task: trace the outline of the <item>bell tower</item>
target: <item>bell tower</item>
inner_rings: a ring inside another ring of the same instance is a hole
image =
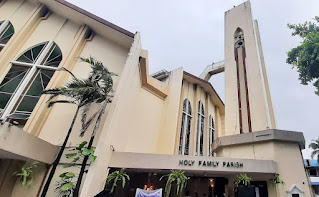
[[[262,48],[259,33],[257,21],[252,19],[251,7],[250,2],[248,1],[226,12],[225,13],[225,135],[231,135],[269,129],[275,129],[276,125],[272,103],[269,88]]]

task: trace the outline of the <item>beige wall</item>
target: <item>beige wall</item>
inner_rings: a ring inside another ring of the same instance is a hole
[[[10,61],[15,60],[25,51],[37,44],[52,40],[58,45],[62,52],[63,58],[60,65],[70,69],[77,77],[86,77],[90,69],[88,64],[78,62],[76,58],[79,56],[87,57],[91,55],[102,61],[105,66],[111,71],[119,75],[118,77],[114,77],[114,89],[116,90],[119,81],[121,77],[122,71],[128,55],[130,45],[120,45],[109,39],[95,33],[92,39],[86,40],[89,29],[85,24],[79,24],[51,12],[46,18],[41,18],[44,6],[36,1],[24,1],[12,0],[3,2],[0,8],[0,20],[9,20],[15,29],[15,33],[0,54],[0,82],[11,67]],[[37,136],[55,145],[61,145],[64,139],[66,134],[75,110],[74,106],[66,105],[56,105],[51,109],[47,109],[46,104],[47,97],[43,96],[39,101],[27,123],[24,130]],[[13,190],[13,195],[18,196],[25,192],[25,196],[35,196],[39,186],[38,181],[42,180],[45,170],[44,168],[39,168],[39,174],[37,171],[35,176],[36,182],[34,187],[35,189],[31,189],[26,192],[25,188],[21,188],[17,183]],[[78,137],[80,126],[78,119],[74,128],[74,132],[70,139],[68,145],[74,146],[85,140],[89,140],[90,131],[82,138]],[[52,78],[47,88],[61,86],[70,76],[60,72],[56,72]],[[1,173],[9,170],[1,169]],[[104,119],[101,124],[103,125]]]
[[[285,183],[285,187],[278,187],[278,193],[282,196],[286,195],[286,191],[287,191],[295,184],[302,190],[304,191],[304,196],[312,196],[310,189],[309,183],[305,172],[303,160],[298,144],[292,143],[282,143],[278,142],[274,144],[275,156],[274,160],[279,163],[278,168],[280,175]]]
[[[119,75],[117,77],[113,77],[114,81],[114,89],[116,92],[117,85],[121,75],[128,51],[123,47],[117,45],[111,41],[104,38],[96,34],[91,41],[87,41],[80,56],[84,57],[88,57],[91,55],[103,62],[104,65],[112,72],[113,72]],[[39,137],[57,145],[63,141],[66,133],[71,122],[76,109],[77,107],[63,104],[61,105],[57,105],[53,107],[43,126]],[[89,139],[89,132],[87,132],[87,135],[82,138],[78,138],[80,127],[80,119],[78,119],[74,127],[74,131],[70,138],[69,145],[73,146],[78,144],[82,141]],[[72,70],[75,75],[81,77],[86,77],[90,69],[89,65],[85,63],[76,62]],[[55,123],[59,122],[58,125]]]
[[[304,169],[303,163],[303,159],[300,152],[299,145],[296,143],[292,143],[275,141],[273,142],[260,142],[253,144],[247,144],[234,146],[224,147],[217,152],[217,156],[219,157],[234,158],[251,159],[272,160],[277,162],[278,166],[278,171],[281,178],[286,184],[283,186],[278,186],[275,188],[268,183],[268,191],[270,196],[287,196],[286,191],[288,191],[293,184],[295,184],[306,193],[303,194],[306,196],[311,196],[308,181]],[[265,181],[266,180],[258,176],[253,180],[257,181],[261,180]]]
[[[184,100],[186,99],[190,100],[192,112],[191,129],[190,134],[191,132],[190,145],[190,155],[195,155],[196,144],[197,130],[198,108],[198,102],[200,101],[203,103],[205,116],[204,129],[204,141],[203,156],[208,156],[209,144],[209,115],[213,118],[215,126],[215,140],[222,132],[221,114],[211,98],[211,95],[203,90],[203,88],[199,85],[197,85],[184,79],[182,87],[182,95],[180,100],[179,111],[178,127],[176,133],[176,139],[175,154],[178,154],[179,140],[180,136],[181,128],[182,109]]]
[[[76,58],[79,56],[88,57],[91,55],[102,61],[109,70],[119,75],[119,77],[114,77],[114,89],[116,89],[128,52],[128,46],[119,45],[112,41],[97,34],[90,41],[85,41],[85,35],[88,30],[83,24],[77,24],[52,12],[47,18],[41,18],[36,14],[41,11],[35,8],[41,7],[41,4],[30,1],[21,1],[11,0],[5,2],[0,8],[0,20],[8,20],[14,25],[15,33],[5,48],[0,55],[0,60],[1,64],[0,69],[0,80],[4,77],[11,66],[10,61],[15,60],[25,51],[40,43],[52,40],[58,45],[62,52],[63,58],[60,67],[63,66],[71,70],[77,77],[86,77],[90,69],[88,64],[77,62]],[[64,105],[55,105],[51,110],[46,109],[46,100],[43,96],[39,101],[24,129],[28,132],[32,133],[49,142],[57,145],[62,143],[75,110],[74,106]],[[52,78],[47,88],[60,86],[66,81],[69,75],[57,72]],[[70,139],[71,145],[75,145],[84,140],[77,138],[77,133]],[[30,30],[29,34],[25,36],[25,30],[28,25]],[[75,130],[79,130],[79,121],[75,126]],[[5,56],[7,51],[12,53]],[[29,23],[32,19],[36,22]],[[15,43],[16,40],[22,42]],[[46,112],[43,116],[44,111]]]

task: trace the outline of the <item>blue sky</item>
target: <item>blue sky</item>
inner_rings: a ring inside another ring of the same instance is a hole
[[[111,0],[68,0],[72,3],[123,28],[133,32],[137,31],[141,33],[143,48],[149,50],[150,64],[150,74],[162,69],[171,70],[180,67],[193,74],[199,76],[203,69],[212,62],[216,62],[224,59],[224,12],[243,2],[242,0],[200,0],[196,1],[190,0]],[[253,16],[258,20],[268,76],[278,127],[280,129],[304,132],[307,146],[311,139],[318,138],[319,134],[319,97],[314,94],[315,89],[311,84],[306,86],[299,84],[297,71],[286,63],[287,52],[292,48],[300,43],[300,39],[291,36],[291,31],[287,27],[287,23],[301,23],[318,15],[319,1],[315,0],[251,0]],[[213,77],[210,81],[217,90],[221,97],[224,98],[224,77],[222,73]],[[307,149],[303,151],[304,157],[309,158],[311,150]]]

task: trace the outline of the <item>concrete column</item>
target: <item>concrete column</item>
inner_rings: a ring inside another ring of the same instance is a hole
[[[275,128],[274,120],[275,120],[271,102],[269,88],[265,70],[262,52],[257,28],[253,20],[250,2],[248,1],[226,12],[225,13],[225,128],[225,135],[231,135],[253,131],[264,130],[268,128]],[[240,46],[240,39],[244,40],[244,45]],[[238,38],[239,34],[241,34],[243,38]]]
[[[110,147],[112,144],[112,133],[117,132],[111,129],[112,125],[112,121],[114,116],[117,112],[118,106],[121,106],[121,102],[125,102],[125,97],[126,89],[130,87],[131,80],[134,76],[135,70],[138,69],[139,62],[139,58],[142,50],[141,45],[141,40],[140,35],[138,32],[135,36],[134,41],[132,45],[126,62],[116,91],[111,105],[104,125],[96,146],[95,154],[98,158],[91,165],[83,185],[80,195],[82,197],[94,196],[103,190],[108,171],[107,171],[110,159],[112,155],[112,151]]]

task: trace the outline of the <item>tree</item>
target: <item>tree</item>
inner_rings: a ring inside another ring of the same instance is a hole
[[[60,71],[64,71],[69,73],[72,78],[68,80],[64,86],[56,88],[46,90],[41,94],[45,94],[50,95],[48,102],[48,107],[51,107],[55,104],[60,103],[73,104],[77,106],[76,111],[74,115],[70,126],[61,148],[54,162],[46,183],[43,190],[41,195],[42,197],[46,196],[48,189],[56,170],[65,148],[68,140],[73,129],[74,124],[79,112],[80,108],[85,106],[89,106],[93,103],[97,103],[100,101],[105,100],[104,98],[105,96],[104,91],[109,90],[101,88],[99,83],[106,79],[100,77],[103,73],[99,66],[94,66],[90,64],[92,70],[89,75],[88,79],[80,79],[75,76],[72,72],[63,67],[57,70]],[[58,96],[62,96],[66,99],[60,100],[55,100]],[[83,136],[85,129],[82,129],[80,136]],[[80,59],[84,62],[85,57]],[[87,59],[95,60],[91,57]]]
[[[311,156],[312,160],[315,156],[316,154],[317,156],[317,161],[319,164],[319,136],[317,140],[312,140],[312,143],[309,144],[309,148],[313,149],[312,154],[311,152]]]
[[[297,36],[301,37],[303,41],[302,41],[300,45],[292,49],[288,53],[288,57],[286,62],[296,68],[299,73],[299,79],[303,85],[306,85],[314,80],[315,80],[313,85],[317,88],[315,92],[319,97],[319,26],[316,25],[319,23],[319,16],[316,16],[315,19],[316,22],[312,22],[308,21],[303,24],[288,24],[288,28],[293,30],[292,36]]]
[[[98,95],[93,102],[85,106],[83,111],[81,120],[82,124],[82,128],[79,136],[83,136],[85,132],[92,123],[95,118],[96,118],[95,124],[93,129],[89,143],[87,149],[91,150],[95,135],[99,127],[101,120],[106,108],[107,104],[111,102],[111,98],[114,91],[113,88],[113,81],[112,77],[117,75],[115,73],[109,72],[107,68],[103,66],[103,63],[97,60],[92,57],[88,58],[79,58],[84,62],[90,64],[92,71],[89,76],[89,78],[92,82],[96,83],[99,87],[98,91],[96,95]],[[79,175],[74,192],[74,196],[78,196],[82,180],[85,170],[86,165],[89,158],[90,158],[88,153],[83,159]],[[99,108],[96,113],[87,120],[87,116],[92,103],[99,104]]]
[[[131,179],[130,178],[129,175],[125,172],[125,168],[123,168],[119,171],[115,171],[108,175],[106,181],[106,185],[111,186],[111,190],[110,193],[112,193],[116,190],[115,189],[120,182],[122,182],[122,188],[124,188],[126,184],[127,181]]]

